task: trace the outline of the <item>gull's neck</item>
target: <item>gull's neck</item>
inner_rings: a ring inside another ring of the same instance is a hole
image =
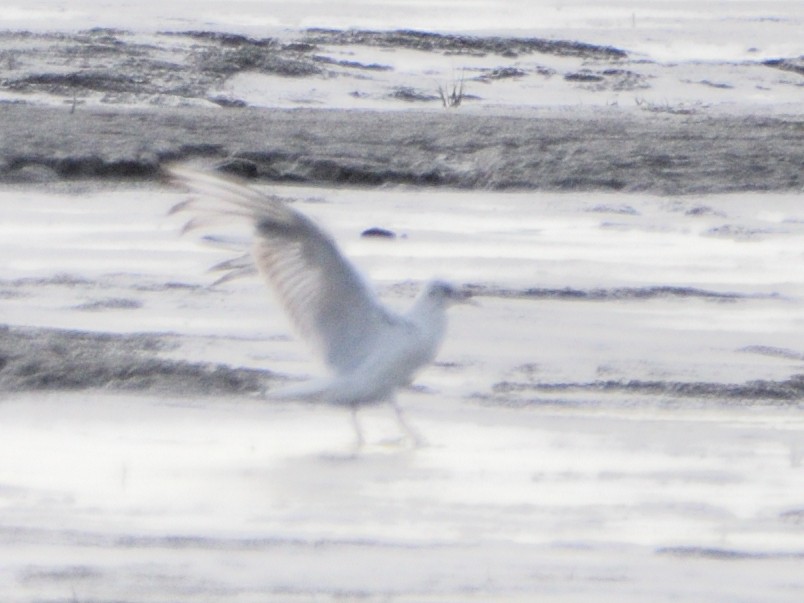
[[[447,321],[446,314],[446,308],[442,300],[430,296],[427,287],[417,298],[407,314],[407,318],[416,326],[425,339],[429,341],[430,345],[436,350],[440,344],[445,334]]]

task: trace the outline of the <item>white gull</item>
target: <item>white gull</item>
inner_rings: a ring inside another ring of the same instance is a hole
[[[384,306],[353,265],[340,252],[334,240],[307,217],[275,197],[263,194],[235,180],[182,167],[172,167],[168,173],[198,196],[173,208],[196,210],[200,217],[189,222],[186,229],[205,224],[201,215],[239,216],[250,220],[254,225],[253,258],[259,271],[270,284],[298,332],[322,358],[331,371],[330,376],[270,393],[275,398],[321,401],[351,408],[358,446],[362,446],[363,438],[356,416],[358,407],[386,402],[392,405],[401,429],[416,444],[420,443],[418,436],[410,429],[396,400],[396,390],[411,383],[417,371],[434,360],[445,335],[447,321],[446,310],[452,303],[467,301],[469,294],[437,279],[428,283],[406,313],[399,314]],[[230,263],[235,272],[243,272],[242,263]]]

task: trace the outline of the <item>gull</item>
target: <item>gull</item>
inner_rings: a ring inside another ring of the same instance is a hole
[[[411,384],[418,370],[434,361],[444,338],[447,325],[446,310],[450,305],[469,301],[469,293],[441,280],[433,280],[426,285],[406,313],[398,313],[384,306],[353,264],[341,253],[333,238],[306,216],[287,205],[280,198],[261,193],[236,180],[184,167],[173,166],[167,170],[174,179],[196,195],[174,207],[172,211],[195,210],[198,215],[187,223],[185,230],[207,225],[210,217],[238,217],[250,221],[253,227],[252,257],[257,269],[272,288],[297,332],[320,357],[329,369],[328,376],[268,394],[273,398],[322,402],[350,408],[358,450],[365,442],[357,418],[357,410],[363,406],[390,403],[403,434],[417,447],[423,442],[408,425],[396,398],[396,390]],[[238,258],[221,264],[235,276],[254,270]]]

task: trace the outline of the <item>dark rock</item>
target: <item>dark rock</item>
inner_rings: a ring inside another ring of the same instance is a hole
[[[361,234],[361,237],[368,238],[377,238],[394,239],[397,235],[392,231],[383,228],[377,227],[373,227],[363,231]]]

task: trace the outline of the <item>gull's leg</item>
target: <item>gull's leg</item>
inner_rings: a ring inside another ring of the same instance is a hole
[[[410,426],[406,420],[403,410],[398,403],[395,396],[391,398],[390,403],[394,410],[398,425],[405,436],[411,443],[414,448],[418,448],[424,445],[425,443],[424,439],[413,429]]]
[[[364,447],[365,441],[360,425],[357,414],[359,408],[354,404],[351,408],[351,420],[353,428],[354,429],[356,438],[354,447],[355,451],[359,451]]]

